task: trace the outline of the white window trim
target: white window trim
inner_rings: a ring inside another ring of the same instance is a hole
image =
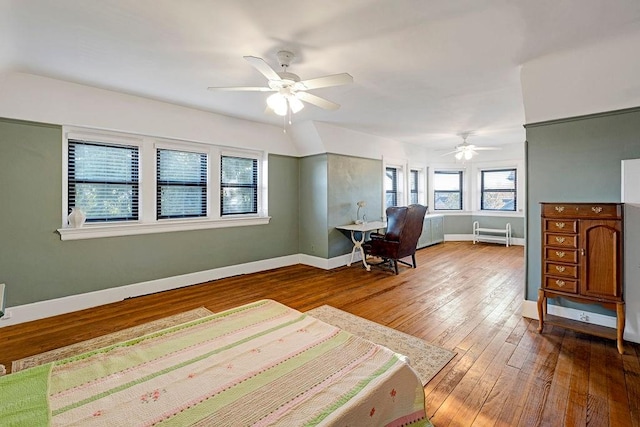
[[[74,240],[135,235],[244,226],[264,225],[269,223],[270,219],[267,208],[267,152],[245,150],[203,143],[162,138],[65,126],[63,130],[62,148],[63,152],[61,227],[57,230],[62,240]],[[139,199],[139,220],[129,221],[106,223],[88,223],[80,228],[72,228],[67,225],[68,183],[68,141],[70,139],[86,139],[109,143],[135,145],[140,148]],[[185,151],[207,152],[208,157],[208,217],[156,219],[156,148],[167,148]],[[247,214],[221,217],[219,207],[220,167],[220,158],[222,154],[258,159],[259,175],[258,214]]]
[[[427,174],[425,173],[426,167],[422,166],[414,166],[409,167],[410,174],[413,170],[418,172],[418,203],[424,205],[428,206],[426,194],[427,182]],[[409,187],[407,193],[409,194],[411,189]],[[408,181],[408,185],[410,184]]]
[[[406,172],[409,168],[408,161],[403,159],[385,158],[383,156],[382,174],[383,178],[382,193],[382,218],[386,218],[386,191],[384,181],[386,178],[386,170],[388,167],[397,169],[397,206],[407,206],[409,187],[409,180]]]
[[[429,188],[428,195],[430,208],[429,211],[435,214],[468,214],[469,199],[470,195],[469,187],[469,174],[466,167],[461,167],[441,166],[436,165],[430,168],[429,173]],[[462,172],[462,209],[449,210],[435,209],[435,188],[434,183],[435,181],[434,176],[436,172]]]
[[[474,186],[475,190],[472,195],[472,205],[474,208],[472,212],[475,215],[503,217],[524,217],[524,212],[526,211],[524,162],[521,160],[504,160],[498,161],[474,162],[471,173],[475,182]],[[516,207],[516,211],[505,211],[481,210],[481,171],[487,171],[505,169],[512,169],[515,168],[517,172]]]

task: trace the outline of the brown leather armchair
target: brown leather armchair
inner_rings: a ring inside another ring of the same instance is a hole
[[[387,227],[385,235],[373,235],[371,240],[362,245],[366,255],[382,258],[381,264],[389,263],[397,275],[398,273],[398,262],[416,268],[415,252],[417,247],[418,240],[421,234],[427,207],[422,205],[414,204],[407,207],[389,207],[386,212],[387,218]],[[412,265],[400,259],[412,256]]]

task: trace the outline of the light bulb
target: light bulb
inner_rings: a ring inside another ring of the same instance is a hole
[[[281,116],[285,116],[288,110],[288,106],[286,98],[279,93],[271,94],[267,99],[267,104],[277,115]]]
[[[458,160],[461,160],[464,154],[462,151],[460,151],[455,154],[455,158]]]
[[[298,98],[294,96],[293,96],[288,97],[288,98],[291,109],[294,114],[298,112],[304,108],[304,106],[303,102],[298,99]]]
[[[472,158],[473,154],[474,153],[470,150],[466,150],[464,153],[464,156],[465,160],[470,160]]]

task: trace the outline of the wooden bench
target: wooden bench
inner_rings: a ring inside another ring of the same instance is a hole
[[[478,221],[474,221],[473,226],[473,243],[481,241],[503,243],[508,247],[510,246],[511,242],[511,228],[510,223],[507,223],[504,229],[484,228],[480,227]]]

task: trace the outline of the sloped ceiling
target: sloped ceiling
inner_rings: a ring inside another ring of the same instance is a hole
[[[259,122],[282,125],[281,117],[265,114],[265,92],[207,92],[207,86],[262,86],[266,79],[241,58],[245,55],[261,56],[276,68],[276,51],[291,50],[298,56],[289,69],[304,79],[347,71],[355,78],[352,85],[316,90],[312,92],[341,104],[341,109],[330,113],[309,105],[292,119],[296,122],[323,122],[386,139],[438,149],[450,148],[460,142],[460,132],[475,132],[470,141],[480,146],[523,142],[526,121],[640,105],[639,79],[637,71],[640,27],[640,2],[636,0],[545,0],[539,1],[451,0],[218,0],[214,1],[136,0],[0,0],[0,71],[19,71],[84,84]],[[566,95],[556,83],[560,75],[567,82],[578,82]],[[599,71],[587,74],[584,68],[598,65]],[[603,72],[612,78],[597,81]],[[572,102],[567,95],[583,94]],[[614,45],[615,55],[606,55]],[[561,99],[561,108],[551,109]]]

